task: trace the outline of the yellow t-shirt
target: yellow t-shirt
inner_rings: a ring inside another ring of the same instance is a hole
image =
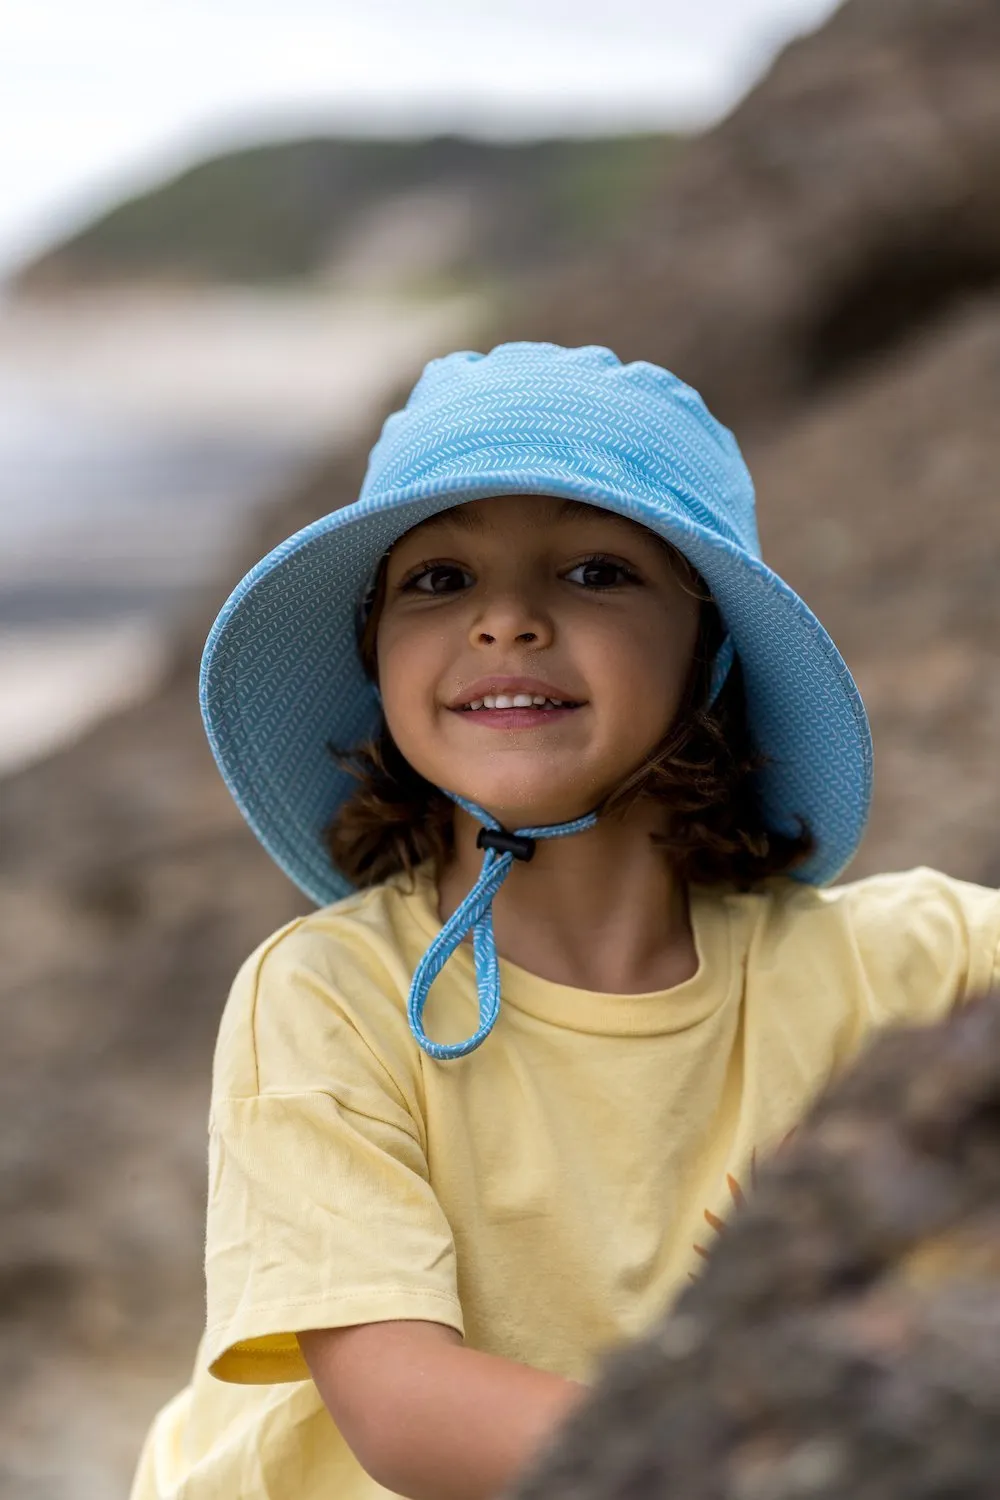
[[[211,1109],[206,1331],[191,1385],[157,1417],[140,1462],[132,1500],[375,1500],[386,1493],[361,1470],[326,1412],[298,1352],[295,1331],[391,1319],[420,1319],[451,1325],[473,1347],[586,1381],[601,1350],[644,1330],[697,1268],[723,1217],[752,1189],[756,1158],[790,1133],[813,1095],[877,1026],[897,1020],[931,1021],[1000,975],[1000,894],[922,868],[823,890],[774,879],[749,895],[693,890],[690,910],[700,966],[693,978],[667,991],[622,997],[552,983],[501,960],[502,1009],[491,1038],[466,1058],[438,1063],[412,1039],[405,1012],[410,975],[439,925],[433,883],[425,869],[412,890],[400,877],[282,928],[246,962],[234,983],[218,1038]],[[463,946],[431,991],[426,1026],[435,1040],[456,1041],[476,1030],[477,1007],[472,953]]]

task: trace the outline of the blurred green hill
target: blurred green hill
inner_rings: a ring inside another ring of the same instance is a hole
[[[16,290],[34,293],[134,280],[174,283],[276,283],[307,278],[339,279],[394,271],[393,247],[406,240],[411,279],[429,276],[475,277],[550,265],[568,248],[603,243],[649,194],[673,154],[674,138],[662,134],[495,145],[449,136],[407,141],[320,138],[289,140],[230,151],[198,163],[171,180],[120,203],[22,268],[13,281]]]

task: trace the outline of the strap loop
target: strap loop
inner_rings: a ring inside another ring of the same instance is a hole
[[[414,971],[408,998],[408,1017],[413,1035],[426,1054],[440,1061],[464,1056],[481,1045],[496,1024],[500,1006],[499,962],[495,945],[492,920],[492,902],[511,869],[514,859],[531,860],[537,839],[559,837],[594,827],[597,819],[596,811],[563,824],[508,831],[484,809],[459,795],[445,791],[449,798],[484,825],[477,836],[477,846],[485,849],[482,868],[474,885],[434,938]],[[480,1025],[475,1033],[463,1042],[451,1044],[433,1042],[425,1033],[422,1017],[431,985],[470,931],[473,935],[473,953],[476,970]]]

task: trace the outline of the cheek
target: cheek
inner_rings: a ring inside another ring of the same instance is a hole
[[[666,732],[678,708],[688,676],[698,630],[697,605],[689,609],[680,609],[666,617],[659,610],[640,622],[630,622],[630,628],[610,633],[592,645],[591,660],[600,673],[602,696],[631,740],[659,739]]]
[[[675,708],[675,696],[652,660],[635,653],[629,660],[620,660],[608,671],[601,695],[605,708],[604,716],[607,736],[621,754],[630,761],[643,755],[667,733]]]
[[[420,735],[431,727],[435,689],[441,673],[443,646],[439,632],[430,630],[419,622],[388,619],[380,624],[376,645],[379,684],[385,716],[394,739],[405,753],[404,741]]]

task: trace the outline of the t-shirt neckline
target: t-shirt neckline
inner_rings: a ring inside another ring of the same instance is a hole
[[[502,1003],[548,1023],[578,1031],[614,1035],[655,1034],[687,1030],[730,1003],[742,966],[734,961],[735,906],[726,893],[692,886],[689,893],[689,909],[699,968],[692,977],[668,989],[634,994],[605,993],[564,985],[529,972],[501,956],[499,960]],[[397,887],[405,916],[427,944],[441,929],[432,867],[427,863],[416,870],[412,890],[405,878]],[[475,985],[474,960],[469,945],[463,944],[449,961],[448,967]]]

